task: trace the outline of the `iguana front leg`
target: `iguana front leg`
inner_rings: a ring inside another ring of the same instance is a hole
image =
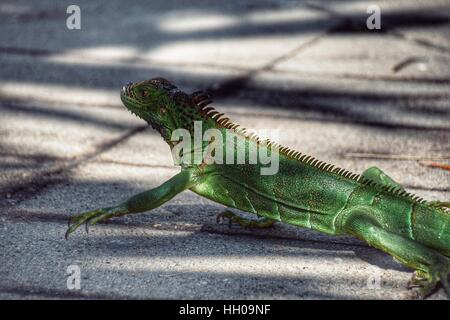
[[[398,235],[385,230],[368,214],[370,208],[357,208],[345,214],[344,230],[349,233],[365,241],[370,245],[379,249],[391,255],[403,264],[415,270],[415,274],[410,282],[409,288],[418,288],[417,298],[424,298],[430,294],[440,280],[447,295],[450,297],[450,291],[447,279],[447,276],[450,270],[450,260],[446,257],[438,252],[415,241]]]
[[[86,229],[89,225],[93,225],[98,222],[115,217],[122,216],[127,214],[143,212],[158,207],[179,193],[195,185],[199,177],[191,169],[185,169],[158,187],[141,193],[130,198],[117,206],[109,207],[98,209],[77,215],[73,217],[69,220],[69,226],[65,236],[67,240],[69,234],[73,232],[84,223],[86,223]]]
[[[217,221],[218,223],[222,220],[229,219],[229,223],[230,227],[232,223],[236,223],[243,227],[258,228],[268,228],[272,226],[277,221],[269,218],[263,218],[259,220],[251,219],[242,217],[228,210],[223,211],[225,212],[220,213],[217,217]]]

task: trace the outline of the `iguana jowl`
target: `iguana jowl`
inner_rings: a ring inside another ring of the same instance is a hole
[[[220,214],[218,218],[226,218],[243,226],[268,227],[279,221],[301,227],[309,228],[333,235],[352,235],[389,254],[405,265],[415,270],[409,286],[420,297],[427,297],[440,281],[446,292],[450,296],[447,276],[450,270],[450,202],[429,202],[408,193],[396,182],[376,167],[369,168],[360,175],[354,174],[293,150],[270,142],[266,147],[273,152],[279,152],[279,172],[274,175],[260,175],[259,164],[183,164],[179,173],[158,187],[136,195],[116,206],[98,209],[75,216],[71,219],[66,237],[84,223],[88,226],[110,218],[147,211],[156,208],[186,189],[226,206],[257,214],[263,219],[253,220],[240,217],[229,211]],[[171,140],[172,131],[179,128],[193,130],[193,121],[202,121],[202,129],[216,128],[224,132],[231,129],[246,145],[263,143],[259,139],[249,134],[209,106],[209,96],[199,91],[189,95],[179,90],[166,79],[156,78],[151,80],[130,84],[121,89],[121,100],[130,111],[146,121],[159,132],[172,149],[176,145]]]

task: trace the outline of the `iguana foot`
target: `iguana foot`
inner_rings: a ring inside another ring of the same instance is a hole
[[[86,231],[87,233],[89,226],[116,216],[119,216],[126,213],[126,211],[119,207],[113,207],[107,208],[98,209],[84,213],[80,214],[70,218],[68,224],[68,228],[65,234],[66,241],[68,236],[81,226],[81,225],[85,223]]]
[[[409,287],[414,289],[415,298],[425,298],[431,294],[440,281],[446,293],[450,298],[450,293],[447,276],[450,270],[450,261],[448,257],[414,240],[399,235],[383,229],[378,222],[373,219],[373,214],[370,215],[371,208],[358,207],[348,211],[344,226],[345,230],[349,233],[363,239],[370,245],[380,249],[390,254],[400,262],[416,271],[413,277],[409,283]]]
[[[247,218],[241,217],[238,215],[228,210],[226,210],[218,215],[217,218],[217,223],[221,222],[220,221],[228,219],[229,225],[230,228],[233,222],[234,223],[238,224],[243,227],[258,228],[268,228],[273,226],[276,221],[276,220],[271,219],[267,218],[264,218],[260,220],[255,220]]]
[[[408,289],[412,289],[412,297],[416,299],[423,299],[430,295],[435,289],[440,281],[448,298],[450,298],[450,290],[447,279],[448,273],[448,261],[447,264],[439,264],[439,267],[431,267],[429,271],[425,272],[421,270],[416,270],[413,275],[411,279],[408,283]]]

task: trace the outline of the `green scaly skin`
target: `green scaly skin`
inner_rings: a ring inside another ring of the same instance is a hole
[[[150,210],[161,205],[179,193],[188,189],[200,195],[229,207],[256,214],[263,220],[246,219],[227,211],[219,215],[218,219],[227,219],[242,226],[268,228],[278,221],[301,227],[313,229],[332,235],[352,235],[391,255],[403,264],[415,270],[409,285],[415,297],[423,298],[430,294],[440,281],[446,293],[450,295],[447,276],[450,270],[450,202],[427,202],[406,192],[400,185],[376,167],[369,168],[361,175],[354,174],[271,142],[265,145],[259,139],[252,136],[207,105],[211,102],[206,94],[199,92],[189,95],[180,91],[167,80],[158,78],[125,86],[121,92],[121,99],[129,110],[147,122],[159,132],[172,149],[176,144],[170,140],[173,130],[183,128],[193,132],[193,121],[202,121],[203,131],[213,128],[238,134],[240,140],[247,147],[253,144],[279,154],[279,172],[274,175],[260,175],[261,164],[219,164],[181,165],[181,172],[160,186],[136,195],[116,206],[99,209],[75,216],[70,220],[66,237],[84,223],[88,226],[111,218]]]

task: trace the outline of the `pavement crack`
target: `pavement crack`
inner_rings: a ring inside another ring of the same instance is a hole
[[[433,42],[427,39],[415,37],[409,37],[396,29],[396,20],[401,27],[402,23],[401,16],[409,16],[410,19],[421,18],[423,22],[427,22],[433,24],[442,24],[450,22],[447,17],[434,17],[432,16],[428,17],[422,12],[412,12],[408,15],[405,13],[398,14],[394,12],[384,14],[386,22],[384,22],[382,29],[375,31],[378,33],[388,34],[403,40],[414,43],[420,46],[446,54],[450,54],[450,48]],[[365,16],[341,13],[328,7],[328,6],[312,2],[308,2],[304,5],[311,9],[326,13],[331,17],[338,18],[341,22],[332,32],[366,32],[370,31],[366,28],[365,21]]]
[[[270,71],[274,69],[277,64],[281,63],[290,59],[294,57],[302,51],[317,43],[323,35],[328,33],[334,28],[332,27],[326,30],[322,33],[312,38],[306,42],[283,54],[271,60],[265,64],[260,67],[251,70],[241,75],[222,82],[222,83],[212,85],[206,90],[216,97],[224,97],[231,96],[244,89],[247,83],[258,74],[264,72]]]
[[[393,30],[388,33],[398,38],[406,41],[411,42],[426,48],[435,50],[448,55],[450,54],[450,48],[445,46],[440,45],[432,42],[426,39],[417,38],[411,37],[409,37],[402,33],[396,30]]]

